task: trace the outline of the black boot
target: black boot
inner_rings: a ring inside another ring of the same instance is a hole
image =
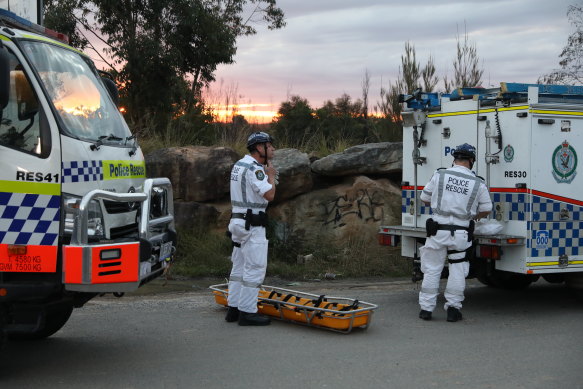
[[[457,322],[458,320],[462,320],[462,315],[459,309],[449,306],[447,310],[447,321],[450,322]]]
[[[228,310],[226,316],[225,315],[225,320],[228,322],[234,322],[238,320],[239,318],[239,311],[237,307],[232,307],[228,306]]]
[[[238,324],[241,326],[263,326],[271,324],[269,318],[258,313],[248,313],[243,311],[239,311],[239,315]]]
[[[424,320],[428,321],[432,319],[432,313],[431,311],[421,310],[419,314],[419,318],[420,318]]]

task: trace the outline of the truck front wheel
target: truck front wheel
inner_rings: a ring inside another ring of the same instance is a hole
[[[73,310],[73,306],[68,304],[66,305],[62,305],[45,310],[44,319],[40,319],[40,325],[37,326],[29,331],[21,331],[10,333],[9,338],[12,340],[36,340],[45,338],[51,336],[63,327],[70,317]],[[36,311],[36,318],[40,318],[43,313],[40,311]]]

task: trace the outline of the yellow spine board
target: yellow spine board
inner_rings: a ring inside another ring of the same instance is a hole
[[[262,314],[285,320],[342,331],[348,331],[352,328],[369,326],[372,314],[372,309],[363,310],[356,299],[352,304],[345,304],[328,301],[325,296],[321,296],[317,299],[313,299],[302,297],[292,293],[281,292],[260,289],[258,299],[258,311]],[[213,293],[217,304],[227,306],[227,300],[228,292],[214,290]]]

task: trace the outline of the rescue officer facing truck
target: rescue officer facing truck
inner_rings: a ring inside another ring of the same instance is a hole
[[[437,170],[423,190],[420,199],[430,205],[434,216],[426,221],[427,238],[425,244],[421,249],[421,270],[424,275],[421,290],[419,294],[419,302],[421,309],[419,317],[424,320],[431,320],[433,311],[436,305],[440,278],[444,265],[446,254],[449,262],[449,275],[444,295],[446,299],[447,322],[455,322],[462,319],[461,309],[464,298],[465,279],[468,275],[470,266],[467,253],[471,250],[474,221],[486,216],[492,211],[492,204],[488,190],[482,179],[471,172],[476,158],[475,148],[466,143],[457,147],[453,153],[454,161],[452,168]]]
[[[267,222],[266,206],[274,199],[277,172],[271,162],[275,149],[273,145],[273,138],[265,132],[255,132],[248,137],[247,148],[250,154],[246,155],[234,165],[231,172],[230,187],[232,210],[232,215],[228,228],[233,243],[232,262],[232,268],[229,279],[228,302],[228,310],[225,319],[228,323],[238,321],[239,325],[246,326],[255,325],[259,326],[270,324],[270,319],[257,313],[257,301],[259,289],[265,277],[267,263],[268,245],[265,229]]]

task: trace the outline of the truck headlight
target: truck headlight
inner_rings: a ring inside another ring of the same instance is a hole
[[[74,229],[76,217],[79,215],[79,206],[81,201],[81,197],[65,193],[63,193],[63,211],[65,216],[63,221],[64,225],[64,231],[65,235],[72,235]],[[104,226],[102,210],[100,204],[97,200],[94,200],[89,203],[88,210],[88,236],[103,238],[104,236]]]

